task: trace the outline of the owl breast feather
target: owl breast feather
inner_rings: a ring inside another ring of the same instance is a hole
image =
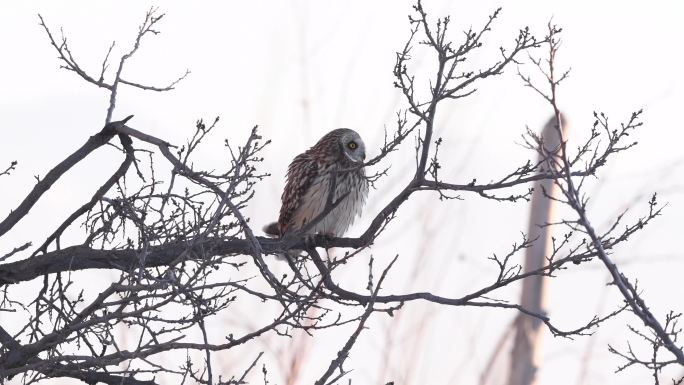
[[[331,211],[305,233],[309,234],[321,233],[341,237],[360,214],[368,192],[368,184],[361,169],[337,175],[334,203],[346,194],[342,201]],[[314,178],[300,202],[289,223],[288,232],[300,229],[310,221],[318,217],[325,209],[334,173],[324,172]]]

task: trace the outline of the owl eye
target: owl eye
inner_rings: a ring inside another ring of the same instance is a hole
[[[353,141],[352,141],[348,143],[347,146],[349,149],[353,150],[357,148],[357,143]]]

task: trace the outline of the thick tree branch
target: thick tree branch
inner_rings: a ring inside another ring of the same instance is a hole
[[[92,136],[78,149],[46,174],[34,187],[27,195],[20,205],[7,216],[0,224],[0,236],[4,235],[8,231],[28,213],[33,206],[48,189],[65,173],[73,166],[87,157],[90,153],[108,142],[116,133],[113,129],[113,125],[107,125],[98,133]]]

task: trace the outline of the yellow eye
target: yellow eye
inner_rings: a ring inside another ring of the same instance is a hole
[[[347,146],[348,146],[349,149],[353,150],[357,148],[357,143],[353,141],[352,141],[350,142],[349,142]]]

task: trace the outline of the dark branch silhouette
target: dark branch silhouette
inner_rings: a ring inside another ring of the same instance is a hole
[[[407,107],[397,113],[396,127],[364,167],[379,167],[369,178],[371,184],[384,177],[388,168],[386,156],[415,138],[416,164],[400,191],[373,214],[369,226],[358,236],[341,238],[289,236],[279,239],[257,236],[243,210],[252,202],[257,183],[269,175],[259,169],[268,142],[255,127],[241,143],[225,142],[230,163],[219,170],[198,170],[193,161],[219,121],[217,117],[210,126],[199,119],[188,142],[179,147],[134,127],[132,116],[114,121],[119,86],[159,92],[171,91],[189,74],[189,70],[163,88],[121,78],[122,70],[152,34],[157,36],[163,15],[153,8],[147,13],[129,50],[119,58],[114,71],[108,71],[115,43],[111,44],[96,76],[80,65],[64,36],[57,40],[41,16],[40,23],[63,68],[109,93],[104,127],[45,175],[0,224],[1,238],[31,211],[46,192],[76,164],[88,164],[90,153],[118,138],[122,157],[120,165],[89,199],[45,236],[36,235],[38,244],[28,257],[18,257],[33,247],[33,241],[16,247],[0,258],[1,311],[22,312],[22,325],[0,323],[0,380],[20,377],[26,384],[49,378],[66,377],[90,383],[125,384],[158,384],[162,375],[204,384],[244,384],[264,354],[256,355],[248,368],[227,378],[213,364],[215,353],[254,344],[267,335],[288,337],[297,329],[315,336],[316,331],[351,324],[355,326],[343,346],[332,352],[329,366],[322,369],[317,384],[342,383],[351,371],[343,367],[371,317],[380,314],[393,315],[411,301],[426,301],[435,305],[507,309],[543,323],[553,335],[570,338],[589,333],[628,307],[655,337],[638,334],[653,344],[654,358],[662,347],[674,358],[649,360],[613,350],[629,362],[657,371],[670,364],[684,364],[684,354],[676,343],[678,314],[667,315],[664,323],[651,313],[636,288],[613,263],[608,252],[627,242],[663,211],[653,196],[648,211],[635,223],[621,226],[621,215],[601,234],[588,219],[582,183],[621,152],[633,146],[628,135],[641,125],[637,112],[619,129],[610,128],[606,116],[599,114],[589,137],[571,154],[567,149],[556,99],[557,86],[569,73],[557,76],[554,67],[560,29],[550,25],[547,35],[538,38],[525,26],[507,47],[498,47],[499,59],[479,67],[470,67],[466,59],[474,52],[492,46],[485,39],[501,13],[498,9],[478,28],[466,30],[459,41],[451,39],[450,18],[431,19],[419,0],[409,17],[410,36],[397,54],[392,74]],[[514,258],[536,242],[525,234],[507,253],[489,258],[497,269],[489,284],[451,298],[433,293],[430,287],[415,292],[389,293],[382,285],[398,255],[378,274],[370,258],[367,294],[338,285],[337,272],[342,265],[366,263],[362,253],[374,244],[384,242],[382,235],[410,196],[432,191],[440,199],[462,198],[469,192],[475,198],[525,204],[532,194],[529,183],[543,180],[557,184],[562,194],[561,202],[571,207],[578,216],[545,225],[566,230],[566,235],[553,241],[552,252],[544,266],[524,272]],[[545,91],[518,70],[526,85],[542,95],[552,105],[561,141],[560,149],[546,149],[541,137],[530,131],[523,136],[532,160],[502,172],[492,181],[442,181],[439,147],[445,139],[436,136],[435,122],[443,106],[471,96],[482,82],[493,80],[514,64],[520,64],[525,55],[547,78],[551,90]],[[624,305],[566,331],[556,326],[552,316],[497,298],[506,288],[531,277],[551,277],[595,259],[602,261],[626,301]],[[251,330],[238,335],[228,332],[217,340],[206,325],[238,301],[250,301],[256,306],[272,306],[272,317],[256,320]],[[434,74],[425,90],[419,88],[410,57],[415,44],[424,45],[435,60]],[[112,282],[101,282],[97,292],[85,291],[74,275],[87,276],[96,268],[118,273]],[[26,303],[14,300],[14,288],[33,281],[42,288]],[[272,269],[274,255],[287,255],[291,273],[278,277]],[[85,232],[81,242],[62,246],[62,237],[80,223]],[[157,363],[165,353],[185,351],[188,358],[174,366]],[[136,338],[132,347],[123,348],[116,330],[123,326]],[[534,57],[534,51],[549,46],[548,67]],[[324,257],[323,249],[344,248],[345,255]],[[0,175],[6,178],[18,163],[13,162]],[[330,195],[324,215],[337,205]],[[581,232],[587,239],[572,238],[571,232]],[[191,352],[203,357],[200,362],[190,358]],[[263,362],[264,382],[269,373]],[[162,178],[163,170],[171,170],[167,178]]]

